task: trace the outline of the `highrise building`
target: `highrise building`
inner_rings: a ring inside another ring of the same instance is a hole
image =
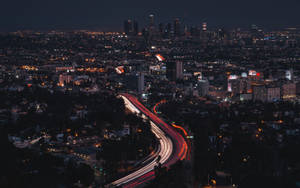
[[[141,72],[139,73],[138,74],[138,93],[141,94],[144,90],[145,85],[144,82],[144,74],[145,73]]]
[[[267,99],[265,99],[269,102],[277,101],[280,100],[280,87],[267,87]]]
[[[251,26],[251,31],[253,32],[257,32],[259,28],[258,27],[257,25],[253,24]]]
[[[190,33],[192,37],[195,37],[200,36],[200,29],[198,27],[194,26],[193,25],[190,29]]]
[[[184,34],[185,36],[189,36],[190,34],[189,29],[188,31],[188,26],[186,24],[184,27]]]
[[[151,14],[149,16],[149,25],[148,29],[150,36],[154,35],[155,33],[155,29],[154,16],[155,15]]]
[[[130,35],[133,29],[133,25],[132,20],[128,19],[129,20],[125,20],[124,23],[124,31],[126,35]]]
[[[197,82],[198,95],[202,97],[207,96],[209,93],[209,83],[207,79],[202,79]]]
[[[267,90],[265,86],[266,85],[254,85],[253,88],[253,100],[256,101],[263,101],[263,102],[267,100]]]
[[[291,82],[287,83],[282,84],[281,91],[282,100],[283,99],[291,99],[296,97],[296,84]]]
[[[169,38],[171,34],[172,28],[172,24],[170,23],[168,23],[165,28],[164,33],[164,38]]]
[[[232,79],[228,80],[228,92],[230,92],[234,95],[240,94],[241,93],[240,90],[241,92],[240,85],[240,80],[238,79]]]
[[[161,36],[164,34],[164,24],[162,23],[160,23],[158,27],[159,33]]]
[[[144,28],[142,31],[142,34],[144,38],[148,41],[149,40],[150,32],[148,28]]]
[[[138,35],[138,25],[137,21],[133,21],[129,19],[127,20],[125,20],[124,23],[124,31],[126,35],[134,36]]]
[[[202,31],[207,31],[207,23],[205,22],[203,22],[202,27]]]
[[[154,16],[155,15],[151,14],[149,16],[149,27],[153,27],[154,25]]]
[[[182,79],[183,77],[183,62],[179,61],[176,61],[176,79]]]
[[[181,29],[180,22],[178,18],[176,18],[174,22],[174,36],[176,37],[180,37],[181,35]]]
[[[166,74],[167,78],[171,81],[175,81],[179,79],[182,79],[183,77],[183,63],[181,61],[178,61],[174,62],[167,62],[166,65]]]
[[[133,23],[133,35],[136,36],[138,35],[139,31],[138,23],[139,22],[135,21]]]
[[[62,86],[63,86],[70,83],[73,79],[74,78],[70,75],[64,74],[60,74],[59,77],[59,85]]]

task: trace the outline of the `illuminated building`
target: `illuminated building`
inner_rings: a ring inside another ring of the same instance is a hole
[[[280,100],[281,96],[281,92],[280,87],[272,86],[259,85],[255,85],[254,87],[253,85],[253,100],[257,101],[268,102],[272,102]]]
[[[183,75],[183,62],[177,61],[176,64],[176,79],[182,79]]]
[[[209,83],[207,79],[203,80],[199,80],[197,83],[197,87],[199,96],[202,96],[203,97],[208,95],[209,93]]]
[[[155,15],[151,14],[149,16],[149,27],[153,27],[154,25],[154,16]]]
[[[252,94],[240,94],[240,100],[243,101],[247,101],[252,100]]]
[[[121,82],[129,89],[134,91],[140,94],[142,94],[145,88],[145,81],[144,79],[145,73],[141,72],[135,72],[135,73],[127,75],[126,75],[123,77]]]
[[[126,35],[130,35],[132,32],[133,28],[133,24],[132,20],[128,19],[129,20],[124,21],[124,31]]]
[[[280,88],[278,87],[267,87],[267,99],[265,99],[269,102],[277,101],[280,100]]]
[[[168,23],[165,28],[164,32],[164,36],[162,37],[166,38],[169,38],[171,33],[172,28],[172,24],[170,23]]]
[[[141,94],[144,90],[144,84],[145,86],[144,81],[144,73],[140,72],[142,73],[138,73],[138,93]]]
[[[254,24],[251,25],[251,30],[256,32],[257,30],[258,32],[258,26]]]
[[[59,76],[59,84],[60,86],[64,86],[66,84],[70,83],[72,80],[72,76],[71,75],[61,74]]]
[[[119,66],[115,68],[117,74],[124,74],[125,70],[124,72],[124,66]]]
[[[185,36],[189,36],[190,34],[190,32],[188,30],[188,26],[186,24],[184,27],[184,34]]]
[[[239,94],[240,92],[240,80],[238,79],[229,79],[228,82],[228,92],[230,92],[234,95]]]
[[[281,90],[281,95],[283,99],[291,99],[296,97],[296,84],[294,83],[286,83],[282,85]]]
[[[150,36],[154,35],[155,31],[155,29],[154,16],[155,15],[151,14],[149,16],[149,28],[148,29]]]
[[[203,22],[202,27],[202,31],[207,31],[207,23],[205,22]]]
[[[69,71],[73,72],[74,70],[75,69],[71,66],[62,66],[60,67],[56,67],[56,72],[64,71],[67,72],[71,72]]]
[[[253,24],[251,26],[251,31],[252,35],[257,37],[259,32],[259,29],[257,25]]]
[[[162,23],[160,23],[158,27],[159,33],[162,37],[164,33],[164,24]]]

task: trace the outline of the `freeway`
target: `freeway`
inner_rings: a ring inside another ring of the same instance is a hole
[[[158,139],[160,144],[159,157],[154,158],[153,160],[132,173],[122,178],[115,181],[110,184],[111,187],[117,187],[122,186],[126,188],[136,187],[149,181],[154,178],[154,168],[158,162],[162,164],[162,166],[170,167],[173,164],[180,160],[184,160],[187,154],[188,148],[187,144],[184,138],[169,125],[163,121],[150,111],[143,105],[133,95],[127,94],[121,94],[120,96],[122,97],[127,108],[134,113],[141,114],[143,118],[150,120],[151,128],[152,131]]]

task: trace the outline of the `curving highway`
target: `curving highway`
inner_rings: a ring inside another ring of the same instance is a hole
[[[188,149],[187,144],[184,138],[170,126],[163,121],[150,111],[143,105],[133,95],[127,94],[121,94],[120,96],[123,98],[126,108],[133,112],[138,114],[141,113],[143,118],[150,120],[151,128],[152,131],[158,139],[160,143],[160,147],[159,154],[160,158],[156,157],[151,161],[132,173],[126,176],[111,183],[109,187],[119,187],[121,186],[125,188],[137,187],[138,186],[153,179],[154,177],[154,168],[157,164],[157,162],[161,163],[163,167],[164,166],[168,167],[173,164],[180,160],[185,159]]]

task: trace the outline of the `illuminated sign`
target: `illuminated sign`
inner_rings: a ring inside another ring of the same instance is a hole
[[[231,83],[228,83],[228,89],[227,87],[228,92],[232,92],[232,88]]]
[[[115,69],[117,73],[118,74],[122,74],[126,71],[124,71],[124,66],[120,66],[116,68]]]
[[[247,73],[245,72],[244,72],[240,75],[244,78],[248,77],[247,76]]]
[[[238,78],[238,76],[236,75],[231,75],[227,78],[230,80],[234,80]]]
[[[256,76],[256,74],[257,74],[255,70],[249,70],[249,73],[247,73],[251,76]]]
[[[159,61],[161,62],[165,60],[165,59],[162,55],[158,54],[155,55],[155,56],[158,60]]]

